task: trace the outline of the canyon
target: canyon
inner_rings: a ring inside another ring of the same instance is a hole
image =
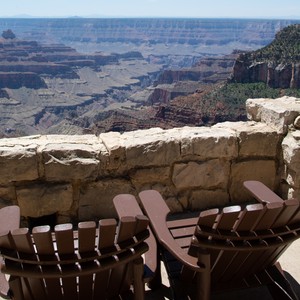
[[[166,129],[185,125],[200,126],[225,119],[230,120],[230,115],[220,116],[213,114],[207,109],[202,113],[203,100],[198,101],[215,85],[225,81],[230,77],[235,65],[235,61],[240,52],[258,49],[270,43],[278,31],[286,26],[299,22],[294,20],[253,20],[231,19],[92,19],[71,18],[67,19],[0,19],[0,31],[11,30],[17,38],[0,39],[0,137],[9,137],[38,134],[96,134],[109,131],[125,131],[150,128],[157,126]],[[235,120],[245,120],[246,114],[245,110],[236,114]],[[217,103],[217,107],[221,110],[223,104]]]

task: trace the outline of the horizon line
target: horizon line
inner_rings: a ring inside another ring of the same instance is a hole
[[[247,19],[252,20],[250,19],[265,20],[263,19],[270,20],[300,20],[300,16],[259,16],[261,17],[255,16],[244,16],[240,17],[226,16],[202,16],[197,17],[191,16],[111,16],[103,15],[75,16],[77,15],[71,16],[43,16],[21,15],[15,15],[13,16],[0,16],[0,19]]]

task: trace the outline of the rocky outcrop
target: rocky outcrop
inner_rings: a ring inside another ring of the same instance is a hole
[[[0,42],[0,71],[2,80],[0,84],[0,87],[5,87],[15,89],[23,87],[38,89],[47,87],[43,78],[47,78],[51,77],[67,79],[78,79],[80,78],[75,69],[87,67],[97,70],[102,66],[116,63],[121,59],[143,59],[141,53],[132,51],[127,53],[119,54],[102,54],[98,53],[86,55],[78,53],[75,49],[61,44],[57,45],[42,45],[34,41],[26,41],[15,39],[2,39]]]
[[[234,66],[232,80],[236,82],[246,83],[261,82],[266,83],[269,87],[276,88],[300,88],[300,25],[296,24],[287,27],[278,32],[274,40],[267,46],[261,49],[255,51],[242,54],[238,57]]]
[[[269,87],[276,88],[300,88],[300,63],[283,64],[275,65],[274,63],[260,62],[256,62],[245,60],[244,61],[242,56],[236,62],[233,69],[233,82],[245,83],[262,82],[266,83]]]
[[[233,69],[234,64],[238,54],[232,54],[222,57],[213,57],[201,59],[194,67],[188,69],[174,70],[167,70],[162,73],[157,80],[157,84],[169,84],[180,81],[196,81],[210,83],[215,83],[226,80],[231,76]]]
[[[39,77],[36,73],[24,72],[1,72],[0,70],[0,88],[4,88],[17,89],[23,87],[34,89],[46,88],[47,86],[43,79]],[[9,97],[6,91],[5,97],[9,99]]]

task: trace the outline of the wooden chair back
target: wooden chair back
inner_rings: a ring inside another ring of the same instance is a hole
[[[200,255],[199,260],[201,260],[201,253],[208,249],[210,254],[211,285],[218,287],[227,287],[231,283],[235,284],[240,281],[246,286],[253,280],[253,275],[260,276],[266,276],[262,272],[269,266],[274,265],[280,256],[292,242],[300,237],[300,216],[299,201],[295,199],[291,199],[283,202],[279,202],[269,203],[265,205],[261,204],[254,204],[248,205],[243,209],[239,206],[235,206],[227,207],[221,210],[215,209],[209,210],[201,213],[198,222],[189,252],[195,254],[195,248],[199,249],[198,255]]]
[[[261,285],[267,285],[272,295],[277,295],[277,299],[298,299],[294,292],[280,270],[275,264],[280,256],[292,242],[300,237],[300,204],[298,199],[283,200],[278,197],[272,197],[272,192],[265,186],[263,190],[259,184],[260,188],[258,198],[267,194],[268,201],[255,204],[250,204],[242,207],[237,205],[223,208],[210,209],[202,212],[196,216],[190,213],[186,213],[170,217],[170,210],[159,192],[152,190],[142,191],[139,195],[145,212],[149,218],[152,229],[158,242],[161,255],[166,267],[173,292],[177,299],[187,299],[186,295],[192,293],[194,299],[210,299],[211,291],[230,290],[238,288]],[[257,186],[252,182],[250,186]]]
[[[130,292],[131,285],[133,285],[135,299],[143,299],[144,295],[143,270],[143,260],[141,256],[149,248],[144,241],[149,235],[147,228],[148,223],[148,218],[142,215],[134,217],[123,217],[117,225],[116,219],[108,219],[100,220],[98,225],[94,222],[82,222],[78,224],[78,230],[74,230],[72,224],[56,225],[53,233],[49,226],[34,227],[31,234],[28,228],[20,228],[7,232],[3,232],[0,236],[0,243],[1,255],[5,258],[2,272],[10,275],[9,284],[13,299],[19,300],[68,299],[110,299]]]

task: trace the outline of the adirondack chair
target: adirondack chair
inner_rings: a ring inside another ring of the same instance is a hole
[[[14,230],[20,227],[20,210],[18,206],[13,205],[11,206],[4,207],[0,209],[0,232],[9,232],[10,230]],[[2,259],[0,255],[0,296],[4,298],[9,298],[8,294],[9,292],[9,286],[5,276],[6,275],[1,272]]]
[[[185,216],[185,218],[172,220],[168,219],[170,211],[160,193],[154,190],[143,191],[139,195],[144,211],[148,215],[152,229],[157,239],[160,249],[161,256],[165,264],[169,277],[170,283],[174,293],[174,299],[189,299],[187,295],[193,299],[210,299],[213,292],[216,297],[218,291],[239,291],[243,288],[267,284],[266,292],[275,299],[298,299],[295,293],[281,271],[276,264],[278,258],[300,234],[300,206],[298,200],[292,199],[284,201],[265,186],[259,192],[255,192],[255,182],[249,182],[245,184],[255,194],[257,199],[266,198],[266,202],[247,205],[243,208],[239,205],[226,207],[222,209],[210,209],[202,212],[196,217]],[[236,294],[230,293],[227,299],[242,299]],[[248,296],[243,294],[243,299],[253,299],[251,292]],[[226,299],[226,292],[220,299]],[[262,295],[258,294],[259,299],[264,299]]]
[[[131,286],[133,286],[133,297],[137,300],[144,299],[144,289],[143,274],[144,270],[142,254],[148,250],[148,246],[144,241],[149,235],[148,228],[148,218],[143,215],[122,217],[118,224],[115,219],[106,219],[100,220],[98,225],[94,222],[82,222],[78,224],[78,229],[74,230],[72,224],[64,224],[56,225],[52,233],[50,226],[39,226],[33,228],[32,233],[26,228],[22,228],[4,232],[0,236],[0,243],[1,255],[5,258],[2,267],[2,272],[10,275],[9,284],[12,299],[21,300],[36,300],[53,299],[57,300],[68,299],[83,299],[87,300],[96,299],[132,299]]]

